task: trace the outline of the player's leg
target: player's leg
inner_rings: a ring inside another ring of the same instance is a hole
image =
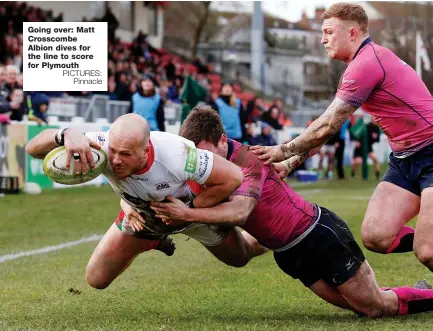
[[[338,290],[349,304],[353,307],[355,312],[371,317],[375,317],[405,315],[419,313],[433,310],[433,290],[429,289],[418,289],[410,287],[402,287],[383,289],[379,289],[372,269],[366,260],[360,267],[354,276],[346,282],[338,287]]]
[[[328,179],[332,179],[334,178],[335,160],[335,146],[329,146],[330,150],[328,154]]]
[[[420,174],[418,180],[420,184],[421,196],[421,205],[416,227],[416,232],[414,244],[414,251],[420,261],[432,271],[433,271],[433,204],[433,145],[422,150],[413,156],[415,157],[417,166],[417,170]]]
[[[376,180],[379,180],[380,176],[380,165],[376,155],[374,151],[372,151],[368,153],[368,157],[373,161],[374,165]]]
[[[413,251],[414,229],[404,225],[418,214],[420,206],[419,188],[411,181],[407,177],[410,170],[407,166],[406,160],[402,159],[397,159],[391,155],[390,160],[389,167],[382,182],[378,184],[369,202],[367,209],[361,228],[361,235],[364,246],[369,250],[381,253],[395,253]]]
[[[340,308],[350,310],[355,310],[349,303],[342,295],[335,286],[333,286],[325,282],[324,280],[320,279],[313,284],[307,287],[322,299],[329,303],[330,303]]]
[[[322,262],[322,253],[326,250],[327,244],[326,240],[329,234],[324,232],[322,228],[317,226],[321,220],[319,220],[306,236],[306,237],[294,246],[287,248],[283,248],[274,252],[274,258],[276,263],[283,272],[295,279],[301,281],[304,286],[308,288],[318,296],[329,303],[341,308],[345,309],[354,310],[339,292],[336,287],[322,280],[323,268],[326,267]]]
[[[418,216],[414,241],[414,251],[418,259],[433,272],[433,187],[430,187],[423,190],[421,194],[421,203],[420,212]],[[433,186],[433,180],[432,183]]]
[[[198,241],[203,245],[217,258],[222,262],[230,266],[237,267],[242,267],[246,265],[251,258],[267,253],[268,249],[260,245],[255,238],[245,231],[240,231],[236,228],[232,227],[227,227],[211,226],[204,224],[198,224],[193,227],[191,227],[182,233]]]
[[[244,231],[240,232],[237,228],[231,228],[228,232],[227,237],[222,240],[218,245],[212,246],[205,246],[217,259],[226,264],[233,267],[243,267],[254,257],[261,255],[269,250],[259,244],[256,239]],[[247,239],[245,235],[245,234],[247,234]]]
[[[352,234],[344,221],[335,214],[325,208],[321,208],[321,218],[317,224],[316,239],[322,239],[326,247],[320,255],[319,265],[322,278],[325,282],[335,287],[340,293],[353,311],[366,316],[373,317],[403,315],[433,310],[433,290],[425,290],[403,287],[386,290],[380,290],[377,285],[373,271],[364,256],[359,246],[354,239]]]
[[[126,269],[137,255],[146,250],[152,249],[152,240],[141,239],[125,233],[120,230],[114,222],[100,241],[92,255],[86,269],[86,279],[89,285],[98,289],[103,289],[109,286],[114,279]]]
[[[356,171],[359,165],[362,164],[362,157],[357,156],[353,156],[355,157],[352,160],[352,171],[351,173],[352,177],[355,177]]]
[[[171,239],[165,236],[161,239],[144,239],[145,232],[134,232],[130,226],[122,210],[115,221],[100,241],[92,255],[86,269],[86,279],[89,285],[98,289],[103,289],[109,286],[114,279],[124,271],[138,254],[153,249],[159,250],[169,256],[173,255],[175,247]]]

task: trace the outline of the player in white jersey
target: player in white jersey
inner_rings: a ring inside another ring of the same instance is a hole
[[[109,162],[105,174],[114,190],[125,203],[139,212],[144,220],[143,231],[137,231],[128,221],[128,217],[121,212],[118,218],[101,240],[91,258],[86,271],[86,279],[91,286],[102,289],[107,287],[132,261],[139,253],[158,247],[165,235],[181,232],[199,241],[219,259],[229,265],[244,266],[251,257],[259,255],[266,251],[254,238],[244,232],[240,233],[234,228],[223,230],[217,227],[202,224],[173,227],[167,226],[159,219],[154,217],[155,213],[149,206],[150,201],[163,201],[168,194],[177,197],[192,207],[206,207],[215,205],[229,196],[243,181],[242,171],[236,166],[223,158],[206,151],[195,148],[193,143],[176,135],[160,132],[150,132],[146,119],[134,114],[120,116],[113,124],[109,133],[88,133],[84,135],[73,129],[61,130],[47,129],[31,140],[26,147],[27,153],[37,158],[44,158],[48,152],[59,145],[65,144],[70,161],[74,155],[74,168],[76,173],[85,173],[89,165],[94,166],[89,147],[101,148],[107,153]],[[200,194],[196,195],[188,181],[193,181],[198,184],[205,184],[206,188]]]

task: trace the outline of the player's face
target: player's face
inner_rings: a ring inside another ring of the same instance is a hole
[[[322,25],[322,37],[321,42],[324,46],[328,54],[328,58],[335,59],[345,61],[349,54],[351,50],[350,35],[350,30],[345,26],[344,22],[337,18],[333,18],[325,19]]]
[[[224,158],[226,158],[227,152],[227,136],[223,135],[216,146],[211,142],[204,140],[200,141],[196,146],[197,148],[207,150]]]
[[[144,149],[142,145],[129,140],[117,140],[113,139],[110,143],[108,147],[108,157],[115,177],[119,179],[123,179],[145,168],[148,158],[148,153],[150,149],[149,143]]]

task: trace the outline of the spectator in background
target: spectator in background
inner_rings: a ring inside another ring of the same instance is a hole
[[[8,92],[8,95],[16,88],[18,87],[17,82],[17,73],[18,75],[17,68],[13,65],[7,65],[6,68],[6,88]]]
[[[264,115],[265,111],[262,98],[255,96],[253,99],[248,102],[246,109],[247,123],[251,123],[259,121],[262,117]]]
[[[27,97],[27,102],[29,110],[28,115],[28,119],[31,121],[36,121],[40,126],[44,123],[48,124],[48,118],[47,113],[49,102],[48,96],[44,93],[39,92],[35,92],[28,96]]]
[[[228,137],[239,142],[243,142],[244,131],[244,127],[246,123],[246,118],[241,114],[245,114],[242,103],[235,95],[232,82],[226,81],[222,84],[219,97],[215,101],[215,102],[212,106],[219,114],[223,123],[224,129]]]
[[[180,77],[176,77],[170,81],[170,85],[168,86],[166,95],[167,101],[180,104],[181,103],[179,99],[180,91],[182,85],[181,84],[181,79]]]
[[[374,162],[375,170],[376,180],[380,180],[380,165],[376,155],[372,148],[373,144],[380,141],[380,136],[381,132],[379,126],[373,121],[366,125],[367,137],[367,156]],[[355,143],[355,148],[353,153],[352,166],[352,170],[351,174],[354,178],[358,166],[364,162],[362,157],[363,153],[362,148],[362,142],[356,139],[352,135],[352,139]]]
[[[133,95],[131,100],[130,111],[131,112],[139,115],[146,119],[152,131],[165,131],[164,101],[156,90],[155,85],[154,79],[149,75],[145,75],[141,81],[138,90]]]
[[[110,100],[117,100],[117,96],[115,92],[116,88],[116,82],[114,76],[110,76],[108,79],[107,86],[107,91],[105,91],[101,94],[106,95],[108,95]]]
[[[6,70],[4,66],[2,65],[0,65],[0,96],[2,96],[6,98],[8,95],[8,90],[6,84]]]
[[[101,18],[101,22],[107,22],[108,30],[108,40],[112,42],[115,42],[115,33],[119,25],[119,23],[117,19],[113,13],[112,14],[111,8],[107,5],[105,15]]]
[[[339,133],[338,133],[324,144],[320,150],[319,171],[319,176],[321,176],[323,169],[323,162],[325,157],[327,157],[328,161],[328,168],[326,174],[326,178],[329,179],[333,179],[334,170],[335,164],[335,155],[339,137]]]
[[[281,125],[279,121],[280,113],[280,109],[275,105],[274,105],[270,107],[270,109],[266,112],[265,112],[262,118],[262,120],[270,125],[273,129],[278,130],[282,130],[283,126]]]
[[[170,59],[170,61],[166,64],[164,68],[165,68],[166,76],[169,81],[176,78],[176,67],[174,64],[172,59]]]
[[[130,101],[132,96],[132,95],[129,90],[129,84],[127,74],[124,72],[118,72],[117,75],[115,93],[120,101]]]
[[[12,92],[8,99],[9,99],[9,104],[11,108],[12,112],[10,116],[10,120],[17,121],[21,121],[23,120],[23,116],[25,115],[27,110],[26,110],[23,90],[21,88],[17,88],[12,91]]]
[[[272,127],[268,124],[266,122],[262,122],[261,133],[258,137],[254,138],[257,145],[268,146],[278,145],[276,140],[272,133]]]
[[[17,79],[16,84],[18,88],[23,89],[23,75],[24,74],[20,73],[17,75]]]
[[[280,113],[281,112],[283,111],[284,104],[283,106],[283,101],[281,97],[278,97],[274,99],[273,103],[270,108],[270,109],[274,107],[277,107]]]
[[[21,121],[25,112],[24,113],[23,96],[23,91],[19,89],[14,89],[9,97],[6,97],[0,94],[0,113],[1,117],[0,122],[3,123],[13,120],[17,121]]]
[[[337,134],[337,138],[336,151],[335,155],[337,163],[337,174],[339,179],[345,179],[344,168],[343,169],[344,158],[345,142],[347,131],[348,128],[350,124],[350,120],[347,120],[343,125],[340,130]]]

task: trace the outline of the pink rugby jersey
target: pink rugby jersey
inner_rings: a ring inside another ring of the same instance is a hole
[[[290,187],[285,182],[280,180],[277,173],[269,166],[264,165],[249,149],[250,148],[235,141],[229,140],[228,159],[241,168],[244,174],[244,183],[231,195],[239,195],[248,196],[257,199],[258,202],[256,207],[248,218],[243,228],[258,240],[262,245],[271,249],[277,249],[288,245],[301,235],[305,233],[317,219],[317,214],[318,210],[317,206],[307,201],[299,195]]]
[[[433,98],[423,82],[412,68],[398,57],[390,50],[376,44],[368,38],[361,46],[358,52],[345,70],[340,82],[336,96],[346,102],[356,107],[360,107],[372,116],[372,119],[376,122],[387,137],[394,155],[401,158],[409,156],[421,149],[433,143]]]

